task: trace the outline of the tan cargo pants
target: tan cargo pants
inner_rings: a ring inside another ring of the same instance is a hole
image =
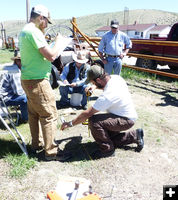
[[[48,156],[52,156],[57,154],[57,150],[58,148],[54,143],[54,139],[57,129],[57,113],[55,97],[54,93],[52,89],[48,80],[46,79],[39,79],[37,80],[22,80],[22,86],[27,96],[28,102],[27,101],[28,107],[29,123],[32,139],[32,147],[33,149],[37,149],[42,145],[42,141],[40,139],[40,123],[41,125],[42,132],[44,143],[45,151],[45,155]]]

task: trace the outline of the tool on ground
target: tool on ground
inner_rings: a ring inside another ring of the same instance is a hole
[[[97,194],[92,192],[92,187],[93,186],[89,185],[89,190],[83,193],[83,195],[84,197],[77,199],[77,197],[79,189],[79,180],[76,180],[75,182],[75,186],[73,191],[69,197],[69,199],[67,200],[102,200]],[[64,199],[60,197],[58,193],[55,191],[50,191],[49,193],[48,191],[47,198],[50,200],[64,200]]]
[[[47,193],[47,198],[50,200],[64,200],[56,193],[58,192],[52,191],[51,191]]]
[[[61,123],[62,123],[66,122],[63,116],[60,117]]]
[[[86,93],[87,98],[88,97],[92,95],[92,90],[90,88]]]
[[[89,98],[92,94],[92,90],[90,89],[86,92],[87,100],[87,104],[88,106]],[[81,123],[84,125],[88,125],[88,119],[87,119],[83,122]]]
[[[78,200],[103,200],[96,194],[90,194],[86,196]]]
[[[58,192],[52,191],[50,192],[48,192],[47,197],[49,200],[65,200],[61,198],[57,193]],[[90,194],[79,199],[75,199],[78,200],[102,200],[98,195],[94,193],[95,194]]]
[[[89,98],[91,96],[93,91],[90,89],[86,92],[87,100],[87,104],[88,106]],[[87,119],[83,122],[81,123],[84,125],[88,125],[88,124],[88,119]],[[88,132],[90,138],[90,132],[89,125],[88,127]]]
[[[70,194],[69,200],[76,200],[78,192],[79,186],[79,180],[76,180],[74,190],[71,195]]]

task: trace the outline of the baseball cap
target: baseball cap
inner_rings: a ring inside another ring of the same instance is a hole
[[[115,19],[113,20],[111,20],[111,27],[116,28],[118,28],[119,24],[119,22]]]
[[[47,17],[48,23],[52,24],[51,17],[50,19],[50,14],[48,8],[44,7],[46,6],[41,5],[37,5],[33,7],[31,12],[33,12],[40,15],[45,17],[46,19]]]
[[[98,78],[102,75],[104,74],[104,69],[98,65],[92,65],[88,71],[87,72],[87,78],[86,83],[88,83],[92,80],[94,80]]]

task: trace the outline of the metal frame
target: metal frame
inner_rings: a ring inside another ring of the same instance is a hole
[[[14,138],[17,143],[22,151],[27,157],[28,155],[28,154],[24,138],[17,129],[11,115],[9,110],[4,101],[2,96],[0,94],[0,109],[2,110],[2,114],[0,114],[0,120],[4,125],[10,133]],[[8,120],[12,126],[12,127],[14,131],[12,131],[12,130],[7,123],[4,118],[8,119]],[[2,75],[0,78],[0,84],[2,80]],[[19,117],[18,113],[16,111],[17,117],[17,118]],[[18,122],[18,119],[17,120]]]

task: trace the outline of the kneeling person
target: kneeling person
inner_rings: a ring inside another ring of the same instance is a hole
[[[143,136],[143,130],[141,129],[125,131],[129,129],[134,125],[137,118],[137,114],[134,107],[127,85],[123,78],[117,75],[109,75],[100,67],[94,64],[88,71],[87,76],[87,80],[95,85],[99,89],[103,90],[103,93],[101,94],[93,105],[93,106],[84,111],[77,117],[73,121],[63,123],[61,127],[62,131],[67,128],[78,124],[84,121],[89,117],[89,125],[92,134],[95,140],[99,146],[99,151],[97,151],[92,154],[92,158],[98,158],[110,156],[113,156],[116,147],[121,147],[133,143],[137,143],[136,151],[141,151],[144,145]],[[107,111],[104,113],[97,113],[100,111]]]

